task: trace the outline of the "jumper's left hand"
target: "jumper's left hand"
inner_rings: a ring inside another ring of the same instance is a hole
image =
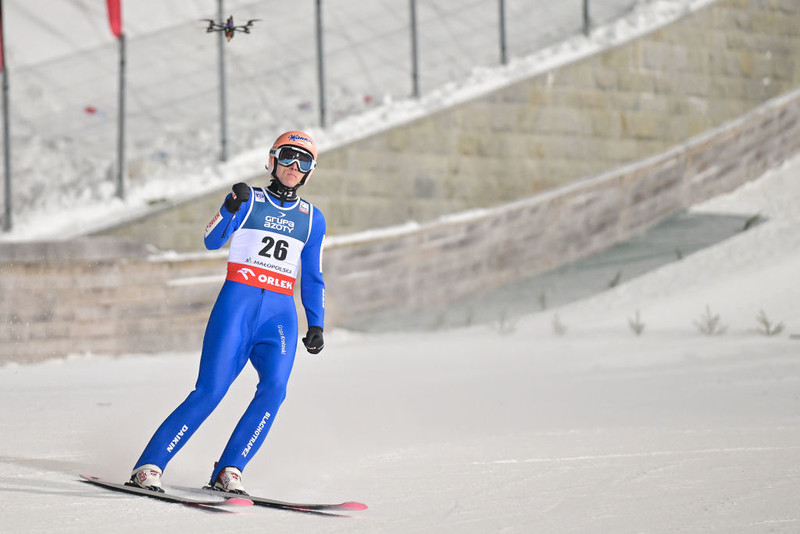
[[[308,352],[312,354],[317,354],[324,348],[323,331],[322,327],[317,326],[312,326],[308,328],[306,336],[302,340]]]

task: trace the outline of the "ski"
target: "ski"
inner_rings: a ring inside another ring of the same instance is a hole
[[[79,475],[84,482],[107,489],[114,491],[157,499],[162,501],[180,504],[191,507],[199,508],[210,511],[227,512],[232,511],[221,507],[232,506],[250,506],[254,503],[249,499],[245,498],[240,495],[232,496],[225,494],[219,495],[224,499],[196,499],[166,492],[158,492],[137,487],[108,481],[94,476],[81,474]]]
[[[358,502],[352,501],[337,503],[308,503],[290,502],[249,495],[244,497],[253,502],[254,505],[281,509],[301,512],[318,513],[324,513],[327,515],[335,515],[331,513],[339,512],[362,511],[368,508],[366,504]],[[200,490],[193,488],[180,488],[187,490],[201,491],[208,494],[219,495],[229,498],[242,497],[241,495],[216,490],[209,487],[205,487]]]

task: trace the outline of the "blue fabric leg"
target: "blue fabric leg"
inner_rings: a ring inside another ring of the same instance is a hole
[[[174,457],[217,406],[247,362],[252,335],[248,333],[249,326],[255,320],[260,308],[260,291],[240,284],[226,282],[221,291],[210,316],[203,343],[198,376],[194,391],[167,417],[154,434],[134,467],[152,463],[164,470],[170,460]]]
[[[257,337],[260,342],[255,345],[250,358],[259,376],[259,380],[254,397],[233,432],[214,470],[211,480],[215,480],[221,470],[225,467],[232,466],[242,470],[255,455],[263,443],[274,421],[276,414],[286,395],[287,385],[294,361],[297,342],[297,319],[293,301],[290,311],[284,301],[284,311],[271,319],[260,328]]]

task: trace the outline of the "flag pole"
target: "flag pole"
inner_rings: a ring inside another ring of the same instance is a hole
[[[12,200],[11,177],[10,165],[11,161],[10,146],[10,139],[8,91],[8,76],[5,61],[5,51],[3,31],[3,27],[4,23],[2,11],[2,0],[0,0],[0,71],[2,71],[2,96],[3,118],[4,156],[4,200],[5,215],[3,221],[3,232],[10,232],[12,228]]]
[[[326,128],[326,111],[324,63],[323,29],[322,14],[322,0],[316,0],[316,31],[317,53],[317,69],[318,83],[319,105],[319,123],[322,128]]]
[[[220,102],[220,143],[221,147],[220,162],[226,162],[228,158],[227,141],[227,122],[226,99],[226,88],[225,67],[224,32],[220,31],[218,41],[219,98]],[[218,0],[218,16],[220,21],[224,21],[223,10],[223,0]]]
[[[107,0],[107,7],[111,32],[119,40],[119,81],[118,112],[117,179],[116,196],[122,199],[125,199],[124,168],[125,170],[124,148],[125,144],[124,140],[125,128],[125,72],[126,62],[125,37],[122,28],[122,13],[121,0]]]
[[[124,180],[125,158],[125,92],[125,84],[126,56],[125,37],[124,33],[120,33],[119,38],[119,89],[118,112],[118,146],[117,185],[116,196],[122,199],[125,199],[125,185]]]

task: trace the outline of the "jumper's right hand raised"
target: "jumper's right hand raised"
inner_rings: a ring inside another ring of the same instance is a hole
[[[250,197],[250,187],[244,182],[236,183],[232,188],[232,192],[226,199],[224,204],[226,209],[232,214],[238,211],[242,203],[247,202]]]

